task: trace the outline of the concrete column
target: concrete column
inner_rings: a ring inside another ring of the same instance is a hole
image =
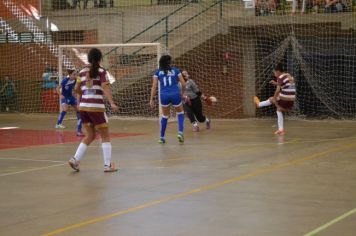
[[[242,44],[244,48],[242,49],[243,55],[243,70],[242,68],[243,76],[243,112],[244,116],[250,117],[254,117],[256,112],[255,106],[253,102],[253,97],[255,94],[256,71],[255,60],[255,41],[251,38],[244,38]]]

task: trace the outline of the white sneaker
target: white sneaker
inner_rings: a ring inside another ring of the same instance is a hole
[[[110,166],[105,165],[104,168],[104,172],[114,172],[118,171],[118,167],[117,169],[114,163],[110,163]]]
[[[77,161],[73,156],[68,162],[68,163],[72,169],[76,171],[77,172],[81,171],[80,170],[79,167],[79,163],[81,162]]]
[[[60,124],[56,124],[55,128],[58,129],[63,129],[66,127],[64,125]]]

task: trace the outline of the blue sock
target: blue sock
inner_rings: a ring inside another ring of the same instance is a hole
[[[66,111],[62,111],[59,116],[58,118],[57,125],[60,124],[62,124],[64,118],[66,114]]]
[[[160,127],[160,137],[163,138],[165,137],[165,133],[167,126],[168,121],[168,117],[166,117],[162,115],[160,122],[161,126]]]
[[[78,111],[76,114],[78,120],[77,123],[77,132],[81,132],[82,126],[82,121],[80,115],[80,114]]]
[[[184,130],[184,112],[179,112],[178,114],[177,112],[178,120],[178,132],[179,134],[183,134]]]

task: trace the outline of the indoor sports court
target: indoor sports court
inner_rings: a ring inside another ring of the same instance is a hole
[[[218,235],[313,235],[313,229],[319,235],[355,235],[355,168],[355,129],[353,122],[331,121],[303,121],[287,120],[289,132],[286,136],[271,136],[274,120],[263,120],[213,121],[211,130],[202,130],[198,133],[187,132],[185,145],[179,145],[175,137],[177,124],[170,122],[165,146],[156,143],[158,121],[148,121],[110,120],[112,134],[113,158],[120,168],[118,173],[103,173],[99,143],[95,142],[81,162],[81,172],[73,172],[67,162],[74,152],[79,140],[73,137],[74,131],[56,131],[42,128],[51,124],[51,117],[16,115],[1,115],[1,127],[12,126],[18,129],[1,129],[0,173],[1,193],[1,235]],[[68,122],[73,129],[76,122]]]
[[[315,236],[356,236],[356,95],[355,91],[356,39],[355,1],[239,0],[99,0],[95,1],[43,0],[0,0],[0,236],[36,235],[47,236],[53,235],[192,236]]]

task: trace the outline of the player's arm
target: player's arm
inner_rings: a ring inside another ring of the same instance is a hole
[[[151,93],[150,98],[150,104],[151,108],[154,108],[154,100],[153,100],[156,94],[158,85],[158,78],[155,76],[153,76],[152,81]]]
[[[59,96],[61,96],[61,85],[58,85],[56,88],[56,90]]]
[[[185,94],[186,87],[186,83],[182,75],[183,74],[179,74],[179,81],[181,84],[181,91],[182,95]]]
[[[269,84],[276,86],[277,86],[277,81],[273,80],[272,80],[268,82],[271,83]]]
[[[117,105],[114,103],[111,89],[109,85],[109,82],[105,82],[101,83],[101,85],[102,86],[105,97],[107,98],[113,111],[117,111],[118,109]]]

